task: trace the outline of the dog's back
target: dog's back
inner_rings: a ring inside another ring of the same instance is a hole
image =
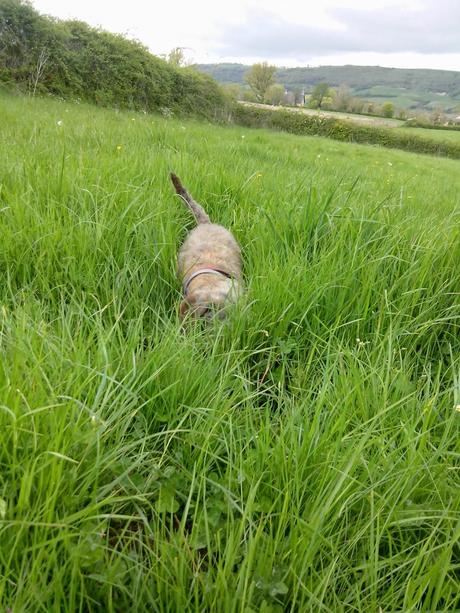
[[[178,259],[178,271],[179,275],[182,279],[188,274],[192,273],[194,268],[205,267],[210,264],[219,269],[227,272],[233,277],[237,279],[241,279],[241,254],[240,247],[231,233],[225,228],[220,225],[209,223],[199,225],[189,233],[179,252]]]

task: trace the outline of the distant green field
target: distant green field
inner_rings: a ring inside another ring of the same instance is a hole
[[[393,102],[396,107],[410,109],[419,108],[432,109],[438,106],[444,109],[452,110],[458,107],[459,103],[459,98],[448,95],[429,91],[418,91],[403,87],[391,87],[387,85],[375,85],[373,87],[355,90],[356,95],[365,99],[381,103],[388,100]]]
[[[460,162],[322,139],[100,109],[58,101],[1,96],[0,103],[0,611],[208,611],[212,612],[345,611],[454,611],[460,604],[460,465]],[[243,248],[247,294],[225,323],[182,330],[176,315],[181,286],[175,275],[175,257],[192,220],[168,182],[173,168],[214,220],[231,228]]]
[[[416,134],[425,138],[429,138],[438,141],[444,141],[449,142],[460,143],[460,130],[439,130],[435,129],[415,128],[397,128],[398,132],[402,132],[408,134]]]

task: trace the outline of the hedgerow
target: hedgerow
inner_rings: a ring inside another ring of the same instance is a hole
[[[404,123],[404,127],[409,127],[429,129],[442,130],[456,131],[460,131],[460,125],[446,125],[432,124],[422,120],[416,119],[409,119]]]
[[[441,142],[422,137],[416,134],[412,135],[400,132],[395,129],[359,125],[331,118],[309,115],[303,113],[286,110],[278,110],[264,109],[235,103],[232,113],[232,120],[237,124],[249,127],[276,129],[299,135],[314,135],[326,137],[341,141],[349,142],[373,144],[410,151],[414,152],[460,159],[460,144],[452,142]]]
[[[177,68],[150,53],[142,44],[119,35],[93,28],[81,21],[61,21],[39,14],[29,3],[22,0],[0,0],[0,82],[34,94],[51,94],[67,98],[84,100],[100,105],[151,112],[167,108],[174,112],[215,119],[226,105],[226,97],[216,82],[210,77],[188,68]]]

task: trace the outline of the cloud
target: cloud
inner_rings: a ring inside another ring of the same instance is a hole
[[[366,9],[331,7],[327,13],[338,26],[333,29],[295,22],[265,10],[255,9],[249,10],[245,23],[222,26],[218,52],[224,55],[240,57],[248,56],[268,58],[294,58],[303,59],[339,53],[353,53],[360,52],[437,54],[460,53],[460,2],[456,0],[424,1],[418,6],[406,9],[402,3],[396,6],[376,9]]]

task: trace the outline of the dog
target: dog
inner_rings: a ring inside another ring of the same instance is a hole
[[[186,238],[178,254],[177,274],[182,283],[184,297],[179,308],[180,319],[187,317],[211,319],[216,316],[220,319],[225,319],[226,315],[225,308],[236,301],[243,291],[241,249],[230,231],[222,226],[212,223],[202,206],[195,201],[184,187],[178,177],[171,171],[170,176],[176,192],[180,196],[194,216],[197,225]]]

